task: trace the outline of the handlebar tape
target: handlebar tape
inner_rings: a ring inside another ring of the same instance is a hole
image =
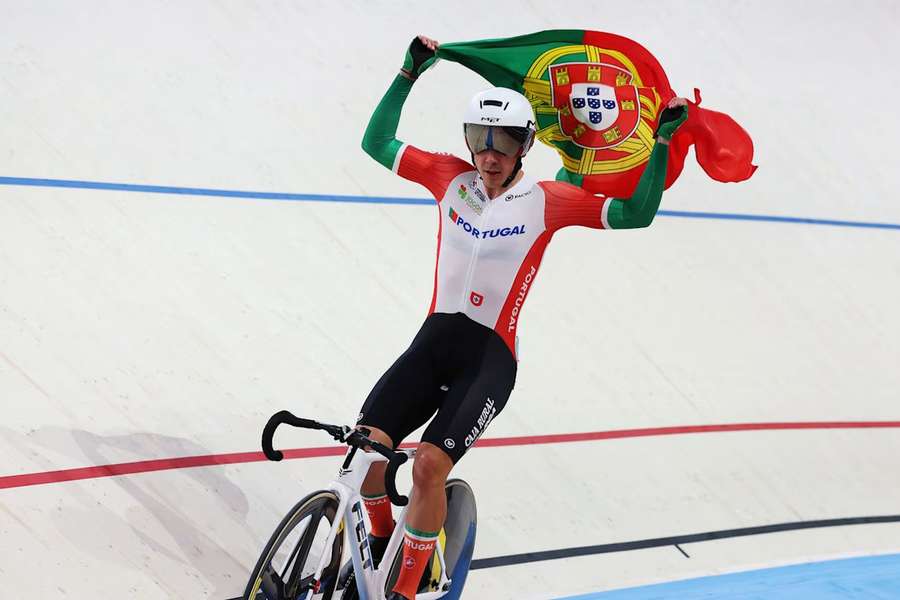
[[[389,463],[385,473],[385,480],[386,492],[392,503],[398,506],[407,506],[409,497],[400,494],[397,490],[395,478],[399,467],[409,460],[409,456],[404,452],[397,452],[355,431],[356,435],[349,436],[345,441],[349,444],[360,448],[368,446],[388,459]],[[264,428],[262,436],[262,447],[266,458],[272,461],[282,461],[283,453],[273,448],[273,437],[278,426],[283,423],[302,428],[326,430],[330,432],[335,427],[324,425],[312,420],[297,417],[285,409],[271,416]]]
[[[322,429],[321,423],[311,420],[297,417],[285,409],[271,416],[264,428],[262,436],[262,446],[265,456],[272,461],[279,461],[283,459],[283,452],[274,449],[272,444],[275,431],[280,424],[284,423],[303,428],[314,429]]]
[[[389,463],[385,473],[385,480],[386,492],[392,503],[398,506],[406,506],[408,503],[408,497],[398,493],[396,486],[396,477],[397,471],[409,458],[406,453],[400,452],[392,455],[389,459]]]

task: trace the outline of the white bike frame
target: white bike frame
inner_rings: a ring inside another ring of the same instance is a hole
[[[356,451],[348,467],[340,470],[338,478],[326,488],[337,496],[339,501],[336,516],[325,542],[324,548],[330,548],[344,524],[345,542],[349,550],[360,600],[385,600],[385,586],[397,552],[401,549],[404,532],[407,507],[402,510],[379,567],[375,569],[369,544],[360,489],[371,465],[378,462],[387,462],[386,458],[374,452]],[[437,591],[416,595],[416,600],[436,600],[444,596],[450,588],[442,545],[436,542],[434,551],[442,569]],[[327,553],[323,552],[314,574],[315,581],[320,581],[328,559]],[[404,450],[413,459],[416,450]],[[312,590],[305,598],[311,598]]]

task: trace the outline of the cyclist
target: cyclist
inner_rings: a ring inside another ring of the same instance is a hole
[[[662,114],[654,147],[633,197],[623,200],[595,196],[566,182],[538,182],[524,173],[521,162],[535,140],[535,117],[528,99],[512,90],[497,87],[477,94],[467,107],[463,130],[473,163],[445,154],[426,152],[394,138],[403,104],[417,78],[434,62],[437,42],[421,35],[410,44],[401,69],[371,117],[361,146],[369,155],[404,178],[424,185],[437,200],[440,218],[433,295],[427,318],[409,347],[378,381],[361,408],[358,424],[371,430],[371,437],[393,448],[436,413],[421,438],[413,468],[413,483],[403,547],[403,567],[389,600],[413,599],[446,517],[445,482],[452,468],[505,406],[516,379],[516,332],[523,304],[535,278],[545,249],[556,230],[574,225],[605,229],[647,227],[653,220],[663,193],[669,138],[687,117],[687,101],[675,98]],[[373,466],[361,490],[372,527],[370,546],[377,562],[395,525],[384,487],[384,464]]]

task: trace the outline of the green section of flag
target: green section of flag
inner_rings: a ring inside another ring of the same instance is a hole
[[[508,38],[442,44],[437,51],[437,56],[443,59],[457,62],[479,73],[494,85],[523,91],[523,78],[538,56],[563,44],[582,44],[584,37],[584,30],[552,30]]]

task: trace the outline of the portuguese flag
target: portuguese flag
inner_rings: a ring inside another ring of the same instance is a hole
[[[572,182],[593,193],[619,197],[629,197],[635,188],[655,142],[653,136],[659,116],[668,101],[675,96],[662,67],[651,53],[633,40],[610,33],[578,30],[551,30],[511,38],[442,44],[437,51],[438,58],[460,63],[483,76],[494,85],[520,91],[531,101],[537,120],[537,138],[559,151],[563,164],[556,179]],[[671,140],[666,183],[667,189],[681,173],[688,148],[693,144],[698,162],[711,178],[725,182],[737,182],[749,178],[757,168],[752,164],[753,145],[749,134],[728,115],[700,107],[700,91],[695,89],[688,119]]]

